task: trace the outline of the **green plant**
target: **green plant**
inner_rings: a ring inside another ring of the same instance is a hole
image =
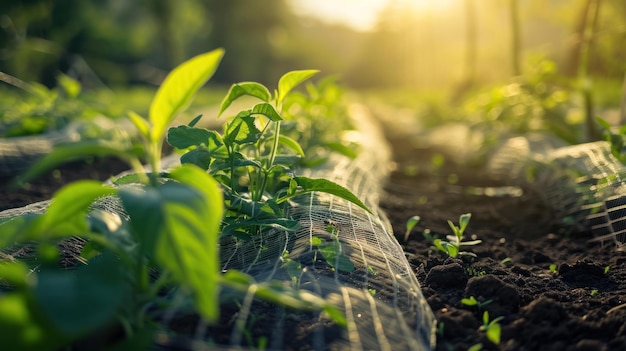
[[[279,136],[279,123],[275,124],[275,134],[267,141],[272,145],[264,164],[240,156],[234,148],[254,130],[247,116],[260,110],[244,111],[230,124],[220,146],[212,150],[225,156],[225,172],[233,172],[234,165],[256,168],[259,181],[251,198],[237,197],[229,186],[235,183],[223,177],[229,173],[209,172],[188,161],[166,172],[160,172],[161,151],[166,128],[190,102],[196,92],[214,73],[223,55],[222,49],[193,57],[174,69],[159,88],[151,104],[148,120],[132,112],[130,118],[142,138],[141,148],[129,143],[114,143],[91,140],[57,148],[30,171],[31,175],[73,156],[88,155],[114,155],[126,160],[135,172],[114,181],[120,188],[114,188],[95,181],[78,181],[65,186],[54,197],[46,212],[10,218],[0,222],[0,250],[35,242],[38,258],[32,263],[9,258],[0,264],[0,278],[11,286],[0,295],[0,342],[9,349],[32,350],[56,350],[95,333],[120,325],[125,332],[126,341],[143,340],[148,343],[156,329],[156,321],[172,303],[162,294],[190,296],[201,318],[213,323],[218,319],[220,289],[225,286],[241,292],[254,291],[255,296],[292,308],[322,310],[340,325],[345,325],[343,314],[319,296],[271,282],[257,283],[248,275],[232,270],[220,273],[218,236],[229,226],[230,212],[239,211],[255,215],[266,210],[275,215],[276,206],[306,191],[320,190],[341,195],[364,207],[355,197],[334,184],[326,181],[295,177],[287,181],[288,186],[273,203],[266,200],[259,212],[254,211],[254,203],[264,199],[271,175],[287,173],[276,152],[279,144],[293,146],[291,142]],[[56,246],[59,241],[77,237],[87,241],[73,270],[64,270],[57,264],[61,256]],[[94,201],[116,195],[128,218],[93,208]],[[298,73],[284,76],[280,83],[276,100],[280,102],[303,75]],[[257,108],[275,118],[273,107],[263,104]],[[146,159],[153,171],[144,170],[141,159]],[[221,140],[210,132],[210,141]],[[225,101],[233,101],[233,91]],[[143,186],[125,186],[137,182]]]
[[[418,224],[421,219],[419,216],[412,216],[412,217],[408,219],[406,225],[406,229],[404,237],[404,241],[406,242],[407,241],[410,234],[414,227]]]
[[[626,137],[626,124],[614,130],[608,122],[600,117],[596,117],[596,121],[600,124],[602,131],[602,136],[610,145],[612,155],[616,158],[622,163],[626,163],[626,154],[624,149]]]
[[[555,264],[551,264],[550,263],[549,268],[550,273],[555,274],[557,274],[557,270],[558,266]]]
[[[501,325],[498,323],[505,318],[501,316],[496,318],[490,321],[489,319],[489,315],[488,311],[484,311],[482,316],[482,320],[483,324],[480,326],[479,330],[485,332],[488,339],[495,344],[498,345],[500,344],[501,334]]]
[[[347,189],[326,179],[314,179],[294,175],[294,166],[304,156],[304,152],[298,141],[281,134],[281,124],[283,120],[283,104],[287,96],[296,86],[318,72],[314,70],[290,71],[280,78],[277,89],[273,96],[264,85],[254,82],[243,82],[232,85],[228,93],[222,102],[219,111],[220,116],[234,101],[246,95],[262,101],[249,109],[241,111],[226,123],[221,134],[217,131],[194,127],[201,117],[200,115],[189,124],[170,129],[168,133],[168,143],[185,153],[180,157],[183,164],[193,164],[206,170],[219,182],[224,194],[226,210],[221,231],[223,235],[233,235],[244,240],[261,231],[275,229],[289,231],[298,230],[298,223],[286,217],[285,212],[292,198],[316,191],[332,194],[352,202],[368,211],[367,207]]]
[[[170,287],[182,294],[191,295],[197,309],[204,318],[213,322],[217,320],[220,279],[218,248],[219,226],[223,211],[223,200],[218,184],[212,177],[195,166],[182,165],[159,177],[158,173],[145,171],[136,152],[127,144],[114,145],[91,142],[56,149],[38,165],[40,169],[71,155],[112,154],[129,161],[145,188],[128,187],[116,189],[94,181],[79,181],[66,186],[55,195],[47,211],[40,215],[27,215],[5,221],[1,227],[3,236],[0,247],[33,241],[45,249],[39,255],[46,263],[38,267],[29,267],[19,260],[2,264],[2,277],[16,287],[1,297],[2,342],[10,348],[31,349],[52,349],[79,339],[117,319],[129,337],[150,327],[151,316],[148,307],[158,300],[162,288]],[[223,50],[216,50],[187,61],[170,73],[159,89],[152,103],[148,121],[134,114],[132,120],[139,130],[144,141],[143,156],[158,170],[164,129],[192,98],[194,92],[210,78],[222,57]],[[56,264],[59,254],[54,245],[60,240],[77,236],[90,241],[80,253],[85,264],[72,271],[61,270]],[[130,220],[100,210],[90,211],[92,203],[100,197],[117,195]],[[156,279],[150,279],[150,271],[158,267],[161,273]],[[20,274],[34,268],[32,279]],[[31,331],[10,333],[14,330]]]
[[[471,213],[461,214],[459,221],[459,226],[456,226],[452,221],[448,220],[448,223],[454,234],[455,235],[447,235],[445,240],[437,238],[432,241],[435,248],[451,257],[457,257],[459,254],[464,255],[476,256],[473,253],[461,251],[460,250],[462,246],[472,246],[481,243],[482,240],[464,241],[464,234],[471,217]]]
[[[471,306],[475,306],[480,310],[481,310],[487,305],[494,301],[491,299],[486,300],[481,302],[477,300],[474,296],[470,296],[469,298],[465,298],[461,299],[461,303],[466,306],[473,307]]]
[[[325,229],[332,236],[332,240],[328,241],[324,241],[322,238],[315,236],[311,239],[311,244],[317,248],[317,249],[322,255],[325,261],[334,269],[345,272],[349,272],[354,271],[355,267],[348,255],[343,252],[343,247],[338,237],[338,230],[337,226],[330,222]]]

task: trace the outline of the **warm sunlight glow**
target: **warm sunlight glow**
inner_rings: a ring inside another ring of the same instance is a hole
[[[404,7],[418,13],[438,12],[447,10],[456,5],[460,5],[458,0],[290,0],[294,12],[300,15],[315,17],[324,20],[325,22],[343,24],[360,31],[369,31],[375,28],[379,13],[389,6]]]

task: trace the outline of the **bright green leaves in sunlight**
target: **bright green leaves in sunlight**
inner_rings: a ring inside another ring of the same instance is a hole
[[[219,64],[224,53],[224,49],[217,49],[207,53],[199,55],[185,62],[174,69],[166,78],[158,90],[150,107],[150,115],[149,119],[152,124],[152,129],[150,133],[150,140],[154,141],[159,139],[164,133],[167,127],[178,113],[188,106],[192,98],[197,91],[215,72]]]
[[[144,190],[129,188],[120,190],[120,196],[125,208],[132,219],[131,225],[143,252],[154,258],[157,263],[172,274],[175,281],[192,292],[199,310],[204,317],[211,321],[216,321],[218,310],[218,280],[219,276],[218,251],[219,226],[222,215],[223,201],[218,184],[207,174],[195,166],[184,165],[173,170],[169,176],[179,182],[170,181],[157,187],[151,187]]]
[[[331,194],[353,203],[362,208],[370,213],[372,213],[370,209],[356,196],[346,188],[331,181],[326,179],[315,179],[299,176],[294,178],[298,186],[297,191],[292,195],[294,196],[317,191]],[[284,197],[281,201],[284,201]]]
[[[263,101],[268,102],[271,98],[271,94],[267,88],[263,85],[259,83],[253,82],[240,82],[242,83],[233,84],[230,89],[226,96],[223,100],[221,104],[218,116],[222,114],[234,101],[243,96],[248,96],[255,97]]]
[[[308,79],[320,71],[316,70],[300,70],[298,71],[293,71],[289,72],[281,77],[278,84],[278,90],[276,98],[277,103],[281,103],[290,91],[304,81]]]

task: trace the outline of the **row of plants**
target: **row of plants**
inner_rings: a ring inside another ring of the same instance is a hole
[[[257,99],[258,103],[228,119],[220,131],[197,127],[200,115],[187,124],[167,129],[176,116],[189,106],[195,94],[215,72],[223,56],[223,50],[219,49],[192,58],[174,69],[159,88],[150,106],[148,118],[129,112],[129,117],[142,140],[137,144],[129,137],[115,140],[91,139],[57,147],[25,175],[27,179],[65,160],[90,155],[115,156],[127,161],[133,172],[112,180],[113,186],[90,180],[77,181],[62,188],[53,198],[45,213],[0,219],[0,248],[5,252],[0,267],[2,290],[0,297],[0,342],[9,349],[32,350],[56,350],[121,328],[123,336],[107,342],[127,348],[139,349],[148,345],[161,327],[158,322],[172,305],[172,296],[190,298],[202,319],[214,324],[219,318],[220,292],[225,287],[242,292],[253,291],[256,296],[291,308],[323,311],[339,325],[345,325],[345,318],[337,308],[311,292],[271,282],[255,282],[251,276],[235,270],[220,271],[219,240],[225,236],[233,236],[238,240],[247,240],[265,231],[274,230],[294,232],[300,224],[290,219],[286,211],[295,197],[314,192],[325,192],[347,200],[369,211],[365,205],[347,189],[326,179],[314,179],[296,175],[300,167],[321,165],[332,151],[354,156],[353,144],[338,142],[327,136],[329,124],[321,119],[343,112],[340,89],[328,79],[319,85],[307,84],[305,94],[292,90],[316,74],[315,70],[292,71],[281,77],[273,93],[261,83],[245,82],[233,84],[220,105],[220,116],[235,101],[245,96]],[[59,262],[63,255],[58,246],[59,242],[76,238],[86,241],[72,269],[61,269]],[[165,140],[180,153],[180,165],[165,171],[160,167]],[[33,246],[36,257],[34,261],[16,260],[10,254],[13,247]],[[104,201],[117,201],[124,210],[119,213],[106,212],[97,205]],[[332,128],[349,128],[335,123]]]

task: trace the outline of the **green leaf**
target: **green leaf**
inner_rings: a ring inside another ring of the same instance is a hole
[[[224,145],[221,137],[217,132],[203,128],[198,128],[181,125],[181,126],[170,128],[168,131],[167,140],[170,145],[178,149],[185,149],[189,147],[203,144],[207,146],[213,145],[218,146]]]
[[[446,221],[453,232],[455,236],[456,237],[460,237],[462,234],[459,228],[450,220]]]
[[[79,216],[83,220],[85,215],[95,200],[102,197],[115,194],[118,190],[108,187],[97,181],[87,180],[83,180],[71,183],[60,190],[55,194],[44,216],[45,219],[43,225],[50,227],[58,226],[70,220],[74,217]]]
[[[407,220],[404,241],[407,241],[410,234],[414,227],[419,223],[421,219],[420,216],[412,216]]]
[[[271,228],[281,231],[293,232],[297,231],[301,227],[298,221],[283,218],[279,218],[259,219],[253,218],[251,219],[246,219],[238,220],[224,227],[221,234],[222,236],[231,234],[237,231],[242,228],[256,227],[260,227]]]
[[[611,128],[611,125],[604,119],[600,117],[596,117],[596,121],[607,131],[610,132]]]
[[[318,191],[334,195],[353,203],[370,213],[373,213],[367,206],[358,199],[354,194],[344,187],[326,179],[314,179],[300,176],[294,178],[301,190],[296,193],[296,195]]]
[[[270,120],[275,122],[283,120],[283,119],[280,115],[271,104],[267,103],[262,103],[254,106],[251,112],[251,114],[259,114],[265,116],[270,119]]]
[[[124,300],[126,293],[125,273],[116,257],[112,255],[104,254],[90,261],[87,266],[74,271],[63,271],[55,269],[44,269],[37,276],[37,284],[34,290],[35,297],[43,313],[65,334],[76,337],[93,331],[113,321]]]
[[[183,165],[171,171],[168,176],[179,182],[170,181],[156,188],[147,188],[144,194],[140,190],[124,189],[120,192],[120,196],[131,219],[131,225],[144,252],[152,251],[150,254],[160,266],[172,273],[172,279],[192,291],[198,310],[207,320],[215,321],[218,315],[218,299],[219,259],[218,246],[219,226],[223,210],[223,202],[221,193],[217,184],[211,177],[198,167],[189,165]]]
[[[0,295],[0,343],[5,350],[35,351],[52,351],[62,349],[70,340],[64,336],[49,323],[41,313],[39,309],[33,308],[31,300],[26,292],[18,291]]]
[[[200,120],[203,116],[202,113],[191,120],[188,124],[189,127],[195,127],[195,126]]]
[[[60,74],[57,78],[58,85],[67,96],[71,98],[75,98],[79,95],[81,91],[81,87],[80,83],[76,80],[64,74]]]
[[[133,111],[131,111],[127,114],[129,118],[133,124],[137,129],[141,135],[147,139],[149,139],[150,135],[150,126],[147,120],[146,120],[141,116]]]
[[[167,127],[179,113],[187,107],[195,94],[215,72],[224,53],[224,49],[217,49],[210,52],[196,56],[184,62],[169,73],[159,88],[151,104],[149,114],[149,119],[152,125],[152,129],[150,135],[150,140],[155,141],[159,140]]]
[[[181,164],[192,164],[197,166],[205,170],[209,169],[212,159],[211,154],[206,146],[201,146],[197,148],[189,151],[180,157]]]
[[[298,162],[302,159],[302,157],[298,155],[277,155],[275,156],[274,165],[270,170],[271,171],[275,171],[273,170],[278,169],[282,171],[286,169],[287,168],[283,166],[286,166],[288,167],[293,165]]]
[[[445,248],[447,252],[450,257],[457,257],[458,253],[459,253],[459,249],[457,246],[446,243]]]
[[[30,270],[28,266],[24,262],[18,261],[13,261],[11,262],[3,262],[0,266],[0,278],[11,285],[12,287],[19,288],[27,287],[31,281]]]
[[[238,145],[253,143],[259,140],[262,134],[260,130],[256,127],[254,118],[249,116],[241,117],[238,116],[229,123],[226,129],[227,130],[224,136],[224,143],[227,145],[240,144]]]
[[[415,226],[420,222],[421,218],[420,216],[412,216],[407,220],[406,227],[406,231],[408,232],[412,231]]]
[[[289,137],[283,135],[279,135],[279,143],[284,146],[293,151],[298,155],[302,157],[306,156],[305,155],[303,150],[300,144],[296,140]],[[274,139],[273,135],[272,137],[271,137],[267,139],[267,143],[272,143]]]
[[[199,311],[204,318],[211,322],[216,322],[219,315],[219,280],[220,274],[218,241],[220,224],[223,213],[223,198],[218,183],[204,171],[194,166],[183,165],[171,171],[170,176],[183,184],[169,183],[159,188],[166,204],[167,212],[167,218],[165,222],[165,235],[159,239],[157,250],[157,258],[165,268],[172,272],[175,279],[180,283],[189,287],[193,293]],[[191,189],[201,197],[192,194]]]
[[[287,94],[294,88],[301,83],[314,75],[320,71],[318,70],[299,70],[297,71],[292,71],[287,73],[280,78],[278,85],[278,91],[276,101],[279,105],[283,101]]]
[[[490,325],[487,330],[486,333],[487,338],[492,342],[498,346],[501,340],[501,328],[500,324],[496,323]]]
[[[479,303],[478,302],[474,296],[470,296],[469,298],[462,298],[461,301],[462,304],[468,306],[475,306]]]
[[[135,240],[139,245],[139,249],[142,255],[153,256],[155,246],[164,225],[166,215],[163,200],[158,189],[153,187],[143,188],[127,187],[120,189],[118,193],[125,210],[130,218],[130,228]]]
[[[325,143],[324,145],[331,150],[349,158],[354,159],[358,156],[358,153],[352,148],[341,143],[337,142],[332,142],[330,143]]]
[[[232,103],[232,102],[243,96],[250,96],[258,98],[263,101],[267,102],[271,99],[271,94],[267,88],[263,85],[259,83],[253,82],[240,82],[232,85],[227,94],[220,105],[220,109],[218,115],[219,117]]]
[[[467,227],[470,221],[471,217],[471,213],[465,213],[460,216],[459,221],[460,232],[463,233]]]

